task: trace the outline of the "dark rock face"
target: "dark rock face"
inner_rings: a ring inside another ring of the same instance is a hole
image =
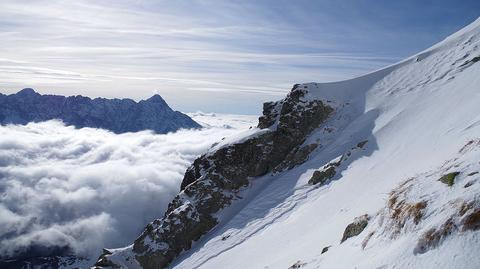
[[[315,170],[308,182],[309,184],[314,185],[319,184],[317,185],[322,186],[324,185],[331,179],[335,176],[337,172],[336,169],[338,167],[342,164],[342,161],[347,159],[351,154],[350,150],[347,153],[343,154],[341,158],[337,160],[333,160],[328,163],[325,165],[319,170]]]
[[[2,260],[0,262],[0,268],[5,269],[12,269],[27,268],[56,269],[60,268],[61,264],[61,258],[57,256],[51,256],[47,257],[44,257],[24,259]]]
[[[0,94],[0,124],[26,124],[30,122],[37,122],[58,119],[68,125],[72,125],[78,128],[89,127],[106,129],[116,133],[133,132],[144,130],[152,130],[158,133],[165,133],[177,130],[181,128],[199,128],[200,126],[188,116],[177,111],[173,111],[159,95],[155,95],[148,99],[137,102],[130,99],[112,99],[98,98],[92,99],[81,96],[72,96],[68,97],[53,95],[40,95],[32,89],[24,89],[17,93],[10,95]]]
[[[320,184],[321,187],[323,185],[336,174],[335,167],[333,166],[329,166],[329,167],[323,170],[318,170],[314,171],[314,172],[308,183],[312,185],[319,184]]]
[[[359,235],[366,227],[368,225],[369,217],[368,215],[363,215],[361,216],[356,218],[353,223],[349,224],[346,228],[342,237],[341,242],[342,243],[348,239],[349,238]]]
[[[14,257],[3,256],[0,253],[0,268],[5,269],[13,269],[24,268],[55,269],[65,267],[73,264],[77,261],[82,260],[82,258],[76,257],[72,254],[73,252],[67,247],[58,247],[56,246],[52,247],[35,245],[29,247]]]
[[[183,251],[190,249],[192,243],[212,229],[218,222],[214,215],[232,203],[237,197],[238,192],[244,187],[248,185],[253,178],[282,169],[277,167],[288,168],[305,161],[309,154],[316,146],[310,146],[300,147],[311,132],[327,119],[333,109],[327,106],[319,100],[309,101],[303,98],[307,93],[304,89],[294,89],[284,100],[274,103],[268,103],[264,106],[266,110],[259,121],[259,128],[270,128],[270,131],[262,133],[243,142],[224,146],[215,152],[199,157],[186,172],[181,186],[182,190],[169,205],[167,211],[162,219],[158,219],[149,224],[139,238],[134,242],[133,249],[136,258],[143,268],[164,268]],[[108,261],[108,255],[103,255],[102,262]],[[289,155],[291,162],[284,163]]]
[[[279,102],[267,102],[263,104],[263,115],[259,118],[259,122],[258,127],[262,129],[267,128],[273,125],[274,124],[279,113],[280,113],[281,105]]]
[[[304,163],[308,158],[311,152],[315,150],[318,146],[318,144],[314,143],[313,144],[309,144],[302,147],[298,147],[292,150],[285,158],[283,162],[274,169],[274,172],[280,172],[286,169],[291,169],[297,165]]]
[[[289,269],[297,269],[302,267],[308,264],[306,263],[304,263],[299,260],[298,261],[293,264],[293,265],[288,268]]]

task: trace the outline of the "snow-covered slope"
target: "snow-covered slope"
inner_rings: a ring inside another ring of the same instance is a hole
[[[337,101],[336,119],[311,135],[321,139],[326,128],[333,128],[336,135],[335,139],[311,155],[308,162],[270,180],[270,184],[226,224],[209,235],[209,239],[197,245],[174,264],[172,268],[288,268],[296,263],[307,268],[478,268],[480,264],[480,233],[471,231],[455,232],[437,247],[423,254],[414,251],[422,235],[432,228],[437,228],[458,211],[456,206],[464,201],[475,201],[477,208],[480,204],[478,175],[466,176],[472,172],[479,171],[480,149],[478,145],[467,154],[458,152],[469,141],[480,137],[480,63],[476,64],[472,60],[480,56],[480,19],[432,48],[398,64],[362,77],[342,82],[322,84],[311,83],[302,85],[308,88],[312,98]],[[413,178],[406,199],[412,202],[428,201],[423,218],[417,225],[408,222],[397,235],[393,235],[394,225],[389,223],[389,193],[409,178]],[[312,172],[363,140],[368,140],[367,144],[332,182],[319,188],[306,184]],[[372,217],[365,231],[358,236],[339,244],[345,228],[354,218],[367,213]],[[452,171],[460,171],[458,183],[450,187],[438,181],[441,176]],[[375,233],[363,249],[362,242],[371,232]],[[332,246],[322,255],[322,248]],[[472,186],[465,188],[465,183],[474,182]]]
[[[231,206],[215,215],[219,223],[170,264],[170,268],[452,268],[480,268],[480,173],[480,109],[480,19],[435,46],[397,64],[355,79],[331,83],[311,83],[296,85],[295,90],[301,89],[306,94],[299,101],[307,103],[320,99],[335,110],[309,135],[300,147],[316,143],[320,144],[310,153],[307,161],[288,170],[272,172],[250,180],[250,184],[239,193],[240,198]],[[131,248],[109,252],[110,262],[127,267],[136,267],[141,264],[132,261]],[[173,247],[155,240],[148,241],[146,253],[150,250]],[[162,227],[169,215],[157,223]],[[156,238],[154,233],[141,239]],[[277,129],[278,120],[270,128]],[[265,106],[273,112],[278,108]]]

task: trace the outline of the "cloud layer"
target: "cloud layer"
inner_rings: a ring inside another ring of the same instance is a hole
[[[137,100],[150,97],[157,89],[172,107],[182,111],[210,111],[241,114],[260,113],[262,102],[282,97],[293,84],[313,81],[322,82],[348,78],[385,66],[428,47],[477,18],[480,2],[475,0],[453,1],[359,1],[309,0],[305,1],[271,0],[216,1],[212,0],[165,1],[151,0],[79,0],[73,1],[51,0],[1,0],[0,8],[0,90],[11,93],[26,87],[34,88],[40,92],[67,95],[81,94],[93,97],[129,97]]]
[[[10,93],[25,87],[32,87],[42,93],[112,97],[130,97],[138,100],[148,97],[156,90],[174,107],[182,111],[200,110],[233,113],[258,113],[262,102],[284,95],[294,83],[343,79],[381,67],[397,60],[399,56],[387,51],[368,50],[358,41],[371,40],[363,36],[374,31],[376,37],[387,38],[383,28],[357,24],[354,30],[351,23],[338,23],[338,14],[332,15],[333,10],[341,11],[341,7],[316,1],[294,4],[289,1],[164,1],[142,0],[138,1],[114,0],[95,1],[89,0],[65,1],[58,0],[18,1],[0,1],[0,88]],[[354,14],[345,15],[342,9],[343,18],[352,18]]]
[[[184,130],[164,135],[156,135],[149,132],[129,133],[117,135],[103,130],[87,128],[75,129],[56,121],[29,124],[25,126],[14,125],[0,126],[0,206],[0,253],[12,256],[37,246],[56,247],[68,247],[78,255],[89,256],[97,256],[101,247],[118,247],[131,243],[147,223],[153,219],[162,215],[168,203],[178,191],[184,171],[195,157],[204,152],[215,142],[253,124],[254,117],[239,118],[230,116],[221,121],[214,115],[196,114],[203,122],[210,123],[209,127],[201,130]],[[219,122],[232,122],[232,125],[215,127]]]

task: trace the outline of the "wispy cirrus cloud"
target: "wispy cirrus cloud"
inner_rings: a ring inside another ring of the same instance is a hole
[[[371,4],[353,1],[346,3],[331,0],[294,2],[288,1],[159,1],[145,0],[133,1],[92,0],[69,1],[24,0],[0,2],[0,57],[10,61],[0,61],[5,71],[0,77],[0,86],[3,92],[13,92],[23,87],[33,87],[44,93],[81,94],[93,96],[144,98],[159,91],[175,108],[190,111],[223,107],[211,101],[229,103],[229,112],[259,112],[261,102],[285,92],[293,83],[311,81],[329,81],[348,78],[385,66],[438,40],[438,36],[449,31],[435,32],[429,28],[417,29],[406,24],[399,28],[402,10],[413,16],[423,17],[448,12],[437,8],[418,14],[410,7],[414,4]],[[247,108],[242,99],[255,103],[255,109]],[[374,11],[379,14],[389,14],[386,18],[367,15]],[[217,93],[229,93],[234,99]],[[242,94],[250,94],[248,98],[241,97]]]

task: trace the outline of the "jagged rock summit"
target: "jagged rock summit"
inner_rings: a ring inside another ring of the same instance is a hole
[[[183,113],[172,110],[160,95],[156,94],[148,99],[137,102],[130,99],[112,99],[98,98],[92,99],[88,97],[78,96],[41,95],[29,87],[9,96],[0,93],[0,124],[26,124],[30,122],[37,122],[55,119],[62,120],[65,124],[74,126],[78,128],[89,127],[106,129],[116,133],[135,132],[145,130],[151,130],[157,133],[165,133],[175,131],[182,128],[200,128],[199,124]]]

